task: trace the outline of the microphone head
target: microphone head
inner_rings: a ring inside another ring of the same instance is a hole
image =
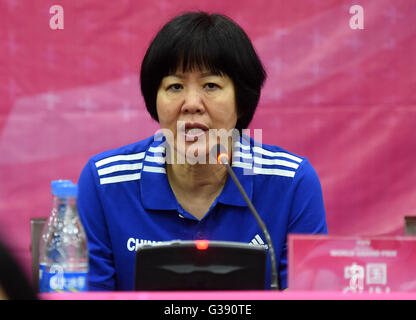
[[[228,152],[226,148],[222,145],[220,144],[216,144],[211,150],[211,155],[216,158],[218,163],[221,164],[227,164],[229,160]]]

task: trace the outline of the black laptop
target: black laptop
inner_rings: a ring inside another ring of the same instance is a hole
[[[150,245],[145,244],[138,248],[136,253],[135,280],[134,288],[138,291],[193,290],[265,290],[265,283],[267,250],[263,247],[246,243],[234,242],[201,240],[191,241],[174,240]]]

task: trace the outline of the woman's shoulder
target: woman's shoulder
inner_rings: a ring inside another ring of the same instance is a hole
[[[83,171],[81,174],[80,181],[86,181],[93,179],[101,185],[113,184],[119,182],[123,182],[140,180],[143,163],[146,157],[146,153],[152,148],[157,149],[160,142],[155,140],[154,136],[149,137],[149,138],[139,141],[120,147],[102,152],[90,158]]]
[[[155,140],[154,139],[154,135],[143,140],[137,141],[133,143],[101,152],[95,155],[90,158],[90,162],[95,163],[97,167],[103,165],[113,162],[123,160],[140,160],[144,158],[145,153]]]
[[[305,157],[297,154],[277,145],[267,144],[261,142],[250,137],[243,136],[243,137],[240,141],[240,147],[243,151],[245,149],[248,150],[249,148],[254,157],[259,157],[267,159],[279,159],[286,160],[300,164],[306,159]]]
[[[306,159],[305,157],[289,151],[288,150],[276,145],[266,144],[262,144],[255,142],[253,144],[253,153],[256,153],[265,156],[270,157],[283,158],[299,163]]]
[[[252,138],[247,139],[242,139],[240,147],[242,153],[247,152],[251,152],[250,159],[252,162],[253,173],[260,177],[264,177],[271,178],[275,177],[286,178],[297,178],[301,175],[313,173],[314,170],[307,158],[296,153],[290,151],[278,145],[266,144]]]

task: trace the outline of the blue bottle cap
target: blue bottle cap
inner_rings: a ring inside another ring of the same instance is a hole
[[[79,187],[70,180],[55,180],[51,182],[52,194],[57,196],[60,197],[77,197],[78,188]]]

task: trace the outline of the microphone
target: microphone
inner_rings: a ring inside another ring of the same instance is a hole
[[[238,179],[234,172],[229,164],[229,157],[228,152],[223,145],[218,144],[211,149],[211,154],[215,154],[219,164],[222,164],[226,167],[227,171],[233,180],[255,218],[264,236],[269,249],[270,258],[271,264],[271,290],[279,290],[278,277],[276,259],[275,253],[272,241],[269,233],[267,228],[265,224],[259,215]]]

